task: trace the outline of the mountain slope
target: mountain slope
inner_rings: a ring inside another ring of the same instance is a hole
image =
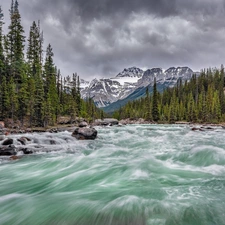
[[[190,80],[194,73],[191,69],[187,67],[180,67],[176,68],[172,67],[167,70],[163,73],[162,69],[156,68],[149,70],[145,71],[142,78],[138,81],[137,88],[130,95],[123,99],[117,101],[109,105],[108,107],[102,108],[105,112],[110,113],[118,109],[126,104],[130,101],[132,101],[140,98],[145,96],[147,87],[148,87],[150,94],[153,90],[154,78],[156,78],[157,88],[158,91],[161,92],[167,88],[170,87],[174,87],[177,83],[180,78],[183,82]],[[199,73],[195,73],[198,77]]]

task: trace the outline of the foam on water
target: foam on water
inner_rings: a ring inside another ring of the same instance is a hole
[[[36,152],[32,155],[24,156],[18,161],[9,161],[7,157],[0,158],[0,225],[17,224],[47,225],[51,224],[80,225],[161,225],[188,224],[193,225],[224,224],[225,218],[224,210],[225,206],[225,130],[220,128],[203,132],[192,132],[189,126],[167,125],[131,125],[123,127],[98,128],[98,139],[91,141],[78,141],[72,137],[70,132],[65,132],[54,134],[47,133],[43,134],[29,134],[25,135],[32,140],[26,144],[29,148]],[[12,135],[15,145],[21,146],[17,139],[24,135]]]

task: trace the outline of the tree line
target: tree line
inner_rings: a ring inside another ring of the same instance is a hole
[[[119,119],[132,118],[144,118],[149,121],[160,122],[173,123],[177,121],[183,121],[205,123],[214,123],[225,122],[225,91],[224,69],[222,65],[220,69],[211,69],[203,70],[199,76],[193,75],[190,81],[181,82],[183,80],[179,80],[174,88],[168,88],[161,93],[157,92],[157,84],[155,79],[154,82],[153,93],[151,96],[147,88],[145,97],[134,101],[127,104],[114,113],[114,117]]]
[[[54,125],[57,121],[58,117],[65,115],[70,116],[72,121],[77,117],[83,117],[89,119],[99,118],[102,114],[101,110],[97,109],[91,99],[85,101],[81,99],[80,90],[80,81],[79,77],[76,73],[69,77],[63,78],[59,70],[54,63],[54,54],[51,44],[48,44],[45,55],[43,49],[43,44],[44,40],[39,21],[31,24],[28,38],[26,39],[24,29],[21,23],[21,18],[18,1],[12,0],[10,10],[10,21],[7,34],[3,34],[4,17],[2,9],[0,6],[0,120],[4,120],[9,118],[13,121],[20,120],[22,127],[25,121],[31,126],[43,126]],[[25,44],[27,40],[27,49],[25,49]]]

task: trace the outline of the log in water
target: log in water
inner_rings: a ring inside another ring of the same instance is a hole
[[[183,224],[198,225],[225,224],[225,130],[221,128],[204,131],[191,131],[189,126],[151,125],[132,125],[123,127],[98,128],[98,139],[89,141],[79,141],[71,137],[71,133],[65,132],[54,134],[30,134],[26,136],[32,140],[27,145],[36,152],[32,155],[24,156],[20,159],[15,161],[9,161],[7,157],[0,157],[0,225],[7,225],[153,225],[168,225]],[[15,140],[23,135],[11,136]]]

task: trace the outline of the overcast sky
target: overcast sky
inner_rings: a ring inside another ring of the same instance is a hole
[[[83,79],[91,79],[95,77],[113,77],[125,68],[134,66],[146,69],[146,68],[159,67],[165,69],[172,66],[188,66],[194,70],[197,71],[203,68],[219,66],[225,63],[225,0],[19,0],[19,7],[22,19],[22,23],[28,37],[29,28],[33,20],[40,20],[42,28],[44,32],[45,46],[51,42],[55,54],[54,59],[56,65],[60,68],[63,75],[69,75],[76,71]],[[8,11],[10,7],[11,0],[1,0],[1,5],[5,15],[5,31],[9,24],[9,18]]]

